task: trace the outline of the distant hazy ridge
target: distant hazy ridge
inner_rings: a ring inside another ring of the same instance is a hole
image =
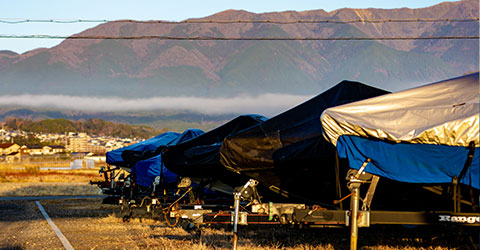
[[[356,80],[390,90],[404,89],[418,84],[431,82],[478,70],[478,40],[418,40],[396,41],[173,41],[151,40],[67,40],[52,49],[38,49],[19,55],[9,51],[0,51],[0,95],[33,94],[51,94],[136,97],[173,96],[181,95],[210,97],[268,93],[315,94],[344,79]],[[418,22],[396,23],[310,24],[183,24],[177,25],[169,24],[110,22],[85,31],[76,35],[93,36],[135,36],[150,35],[173,36],[258,37],[378,37],[479,36],[478,22]],[[478,14],[478,0],[465,0],[457,2],[449,2],[422,9],[342,9],[331,12],[320,10],[257,14],[241,11],[229,10],[204,18],[208,20],[348,20],[366,19],[371,20],[406,19],[436,19],[475,18]]]

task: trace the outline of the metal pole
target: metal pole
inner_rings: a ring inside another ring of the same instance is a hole
[[[115,179],[114,181],[115,175],[115,170],[112,170],[111,173],[110,177],[111,181],[111,187],[113,190],[115,183]]]
[[[238,236],[237,232],[238,222],[239,211],[240,203],[240,195],[239,193],[235,193],[234,198],[234,215],[233,234],[233,250],[237,250]]]
[[[350,250],[355,250],[357,249],[358,229],[358,220],[359,200],[359,190],[360,184],[356,183],[355,182],[352,186],[351,207],[351,237]]]

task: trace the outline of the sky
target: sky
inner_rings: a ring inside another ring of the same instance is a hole
[[[101,23],[80,23],[68,24],[46,23],[28,23],[12,24],[2,23],[1,21],[17,21],[21,19],[29,19],[56,20],[60,19],[105,20],[117,20],[122,19],[179,21],[191,18],[205,17],[229,9],[244,10],[256,13],[272,12],[292,10],[299,11],[321,9],[328,11],[344,8],[380,8],[387,9],[407,7],[412,8],[420,8],[434,5],[445,1],[437,0],[347,0],[338,0],[334,1],[328,0],[244,0],[240,1],[218,0],[181,0],[171,1],[149,0],[81,0],[1,0],[0,23],[0,35],[52,35],[69,36],[95,26]],[[20,53],[41,47],[52,47],[60,43],[62,39],[32,39],[0,38],[0,50],[9,50]]]

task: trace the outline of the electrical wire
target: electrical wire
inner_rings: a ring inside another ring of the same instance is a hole
[[[119,36],[77,35],[72,36],[50,35],[0,35],[0,39],[56,39],[79,40],[93,40],[97,39],[110,40],[174,40],[201,41],[214,41],[212,40],[221,41],[347,41],[351,40],[360,41],[370,41],[401,40],[466,40],[479,39],[479,36],[442,36],[420,37],[221,37],[199,36],[192,37],[147,35],[143,36]]]
[[[61,24],[84,23],[105,23],[109,22],[122,23],[156,24],[236,24],[234,23],[243,24],[249,23],[258,24],[262,23],[275,24],[318,24],[323,23],[330,24],[372,23],[397,23],[426,22],[430,23],[437,22],[476,22],[480,20],[479,16],[471,18],[454,18],[432,19],[415,18],[403,19],[379,19],[375,20],[363,19],[339,20],[332,19],[314,20],[216,20],[196,19],[192,19],[181,21],[174,21],[152,20],[147,21],[126,19],[125,20],[87,19],[31,19],[9,18],[0,18],[0,23],[11,24],[36,23],[57,23]]]
[[[29,19],[9,18],[0,18],[0,23],[9,24],[13,24],[34,23],[57,23],[62,24],[83,23],[102,23],[113,22],[105,19],[100,20],[72,19]]]
[[[288,40],[319,41],[358,40],[356,41],[367,40],[376,40],[380,41],[385,40],[466,40],[479,39],[479,36],[447,36],[425,37],[216,37],[202,36],[192,37],[170,36],[147,35],[141,36],[84,36],[80,35],[74,36],[50,35],[14,35],[0,34],[0,39],[7,39],[11,38],[22,39],[59,39],[80,40],[95,39],[118,40],[143,40],[147,39],[166,40],[174,40],[207,41],[211,40],[256,41],[284,41]],[[200,19],[186,20],[177,22],[169,21],[151,21],[123,20],[89,19],[30,19],[8,18],[0,18],[0,23],[14,24],[27,23],[59,23],[63,24],[72,23],[105,23],[109,22],[122,23],[165,24],[224,24],[247,23],[292,24],[305,24],[326,23],[339,24],[364,23],[388,23],[411,22],[478,22],[480,18],[475,18],[453,19],[422,19],[418,18],[414,19],[401,19],[371,20],[365,19],[343,20],[290,20],[286,21],[272,20],[210,20]]]

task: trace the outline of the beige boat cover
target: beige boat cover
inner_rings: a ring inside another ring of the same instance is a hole
[[[387,141],[456,146],[467,146],[473,141],[476,147],[479,147],[479,72],[472,74],[411,89],[330,108],[324,111],[321,118],[325,138],[335,145],[339,137],[343,135],[350,135],[368,138],[375,138]]]

